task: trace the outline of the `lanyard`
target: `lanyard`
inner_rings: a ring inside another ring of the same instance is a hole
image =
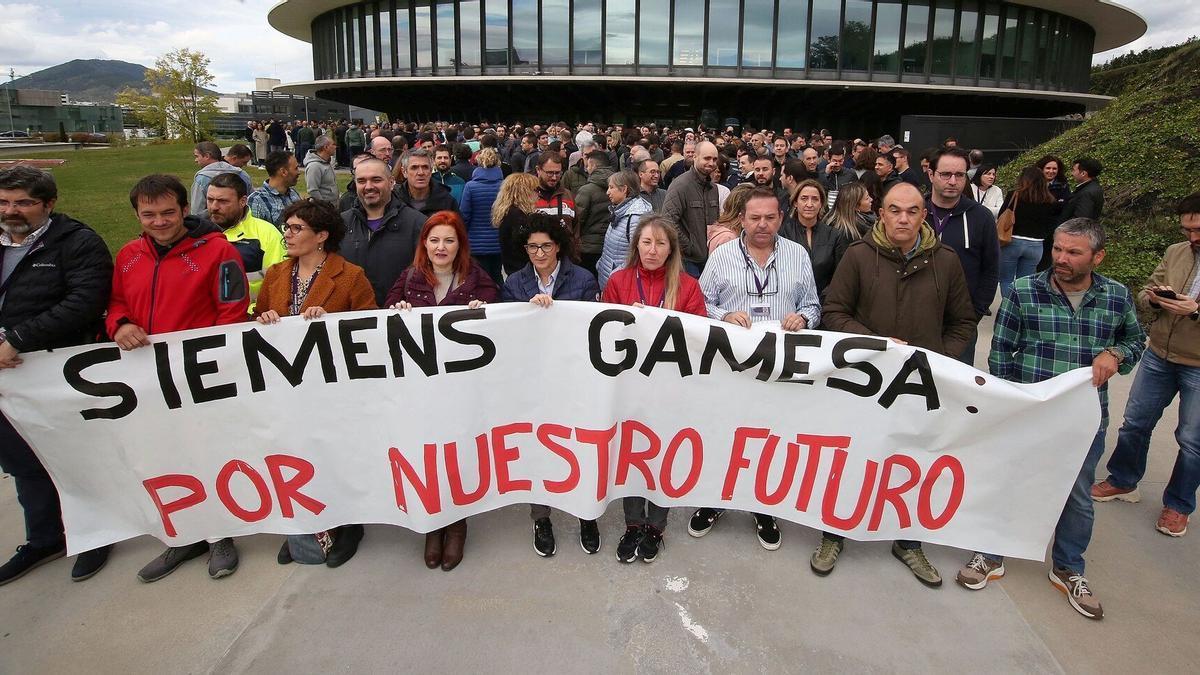
[[[647,301],[640,274],[640,268],[635,271],[636,285],[641,303],[644,305],[650,304]],[[664,280],[664,286],[659,300],[656,304],[657,307],[662,308],[665,302],[665,293],[666,289],[665,278]]]
[[[767,267],[765,278],[760,279],[757,273],[757,266],[753,263],[743,242],[739,241],[740,246],[748,269],[753,277],[758,296],[762,297],[766,288],[769,286],[771,269],[775,264],[775,260],[771,260]]]

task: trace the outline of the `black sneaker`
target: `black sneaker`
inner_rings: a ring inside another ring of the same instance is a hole
[[[336,568],[348,561],[354,556],[364,535],[364,526],[360,524],[351,524],[337,528],[334,538],[334,543],[327,554],[325,563],[328,568]]]
[[[719,519],[725,510],[704,507],[697,510],[690,519],[688,527],[688,534],[694,537],[701,537],[707,534],[711,530],[717,519]]]
[[[771,551],[779,549],[781,545],[781,534],[774,517],[761,514],[753,514],[756,522],[757,537],[762,547],[767,550]]]
[[[596,520],[580,520],[580,545],[584,552],[588,554],[595,554],[600,550],[602,543]]]
[[[41,565],[62,557],[66,554],[65,543],[55,548],[44,548],[36,547],[26,544],[17,547],[15,555],[6,563],[0,567],[0,586],[16,580]]]
[[[99,572],[106,565],[113,545],[109,545],[81,553],[76,559],[71,574],[72,581],[77,582],[89,579]]]
[[[638,549],[643,537],[643,529],[635,525],[629,525],[620,539],[617,546],[616,556],[618,561],[624,563],[631,563],[638,557]]]
[[[534,549],[537,554],[542,557],[548,557],[553,556],[556,552],[556,544],[551,521],[547,516],[536,520],[534,523]]]
[[[645,526],[642,538],[637,548],[637,555],[640,556],[644,563],[651,563],[656,560],[663,545],[663,534],[651,525]]]

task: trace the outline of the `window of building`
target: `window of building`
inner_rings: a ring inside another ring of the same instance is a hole
[[[668,41],[670,33],[670,0],[641,0],[640,5],[638,62],[643,65],[667,65],[669,52]]]
[[[1004,29],[1001,48],[1001,78],[1005,80],[1012,80],[1016,78],[1017,62],[1017,49],[1019,38],[1019,9],[1015,6],[1009,5],[1004,8]]]
[[[514,66],[525,66],[520,70],[538,70],[538,0],[511,0],[512,12],[512,44],[514,52],[512,56]]]
[[[954,20],[955,12],[953,0],[937,0],[934,16],[934,25],[932,46],[931,75],[950,75],[953,47],[955,24]]]
[[[806,67],[806,50],[808,31],[807,3],[801,2],[779,2],[779,17],[777,27],[776,68],[801,69]]]
[[[877,4],[876,15],[874,45],[874,62],[873,67],[876,72],[897,73],[899,69],[900,57],[900,33],[902,8],[899,0],[882,0]]]
[[[605,40],[606,64],[614,66],[632,66],[635,61],[635,38],[636,0],[608,0],[606,4]],[[580,20],[578,8],[582,0],[576,0],[576,19],[577,25]],[[599,22],[598,17],[596,21],[598,27]]]
[[[923,74],[925,70],[927,57],[930,7],[928,0],[909,0],[908,4],[905,29],[905,44],[903,52],[904,64],[904,73],[915,74]]]
[[[702,66],[704,45],[703,41],[705,0],[675,0],[674,7],[674,51],[672,63],[676,66]]]
[[[380,62],[379,66],[383,76],[391,75],[394,68],[394,62],[392,54],[394,22],[390,2],[380,2],[379,6],[378,21],[379,28]]]
[[[507,66],[509,62],[508,13],[508,0],[485,0],[484,20],[485,24],[485,47],[486,51],[484,62],[486,66]]]
[[[1033,74],[1036,62],[1039,21],[1038,13],[1026,8],[1020,31],[1020,54],[1018,79],[1023,83],[1032,85],[1033,81]]]
[[[567,66],[569,49],[569,13],[568,0],[542,0],[542,62],[543,68],[554,66]]]
[[[1045,85],[1048,79],[1047,72],[1052,63],[1048,57],[1052,51],[1049,41],[1049,35],[1052,29],[1051,25],[1055,18],[1043,12],[1039,22],[1035,65],[1035,84],[1040,85]]]
[[[376,53],[375,25],[376,19],[375,7],[372,2],[364,6],[364,20],[365,54],[366,60],[365,64],[366,74],[374,77],[377,66]]]
[[[841,66],[843,70],[856,71],[866,71],[871,59],[872,37],[872,0],[845,0],[845,13],[841,41]]]
[[[431,40],[432,32],[430,6],[415,6],[415,21],[416,67],[420,69],[428,69],[432,67],[432,49]]]
[[[812,15],[812,36],[810,52],[810,65],[812,69],[837,70],[840,42],[841,0],[813,0],[811,9]]]
[[[455,43],[455,27],[454,4],[444,0],[436,6],[436,27],[437,67],[442,74],[454,74],[456,64]]]
[[[345,44],[348,56],[347,61],[347,70],[351,73],[357,73],[360,65],[359,52],[358,6],[351,6],[345,9],[345,34],[347,37]]]
[[[740,26],[737,18],[740,12],[740,0],[709,0],[709,16],[708,39],[707,66],[736,66],[738,62],[738,46]]]
[[[773,43],[774,0],[744,0],[744,8],[742,32],[743,38],[741,62],[742,67],[763,68],[770,68]]]
[[[574,66],[600,66],[602,62],[602,0],[575,0],[573,10],[573,35],[572,58]]]
[[[962,77],[974,77],[976,73],[977,43],[976,39],[979,22],[978,2],[974,0],[963,0],[959,16],[956,47],[955,48],[955,75]]]
[[[405,1],[397,2],[395,16],[396,64],[396,69],[403,74],[411,69],[410,38],[411,28],[408,3]]]
[[[463,0],[458,3],[459,21],[459,67],[478,68],[482,62],[480,54],[480,0]]]
[[[980,44],[981,54],[979,76],[983,79],[993,79],[997,77],[998,72],[997,68],[999,51],[999,23],[1000,19],[997,7],[994,3],[988,3],[983,21],[982,38]]]

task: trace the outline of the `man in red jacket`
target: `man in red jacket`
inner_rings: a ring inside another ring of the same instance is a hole
[[[125,245],[117,255],[106,325],[109,334],[124,351],[151,344],[148,335],[234,323],[246,320],[249,303],[248,286],[240,255],[217,226],[205,219],[189,216],[187,191],[176,177],[157,174],[142,178],[130,192],[130,201],[144,230],[141,236]],[[144,582],[157,581],[174,571],[182,563],[210,551],[209,574],[214,579],[234,573],[239,561],[232,539],[224,538],[211,544],[203,541],[180,547],[171,547],[140,570],[137,577]]]

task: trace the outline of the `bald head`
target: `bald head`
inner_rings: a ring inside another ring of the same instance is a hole
[[[704,176],[710,176],[715,169],[717,164],[718,151],[716,147],[712,142],[706,141],[702,141],[696,145],[696,149],[694,163],[697,172]]]
[[[385,137],[377,136],[370,141],[369,152],[377,158],[385,162],[390,162],[394,151],[393,143]]]

